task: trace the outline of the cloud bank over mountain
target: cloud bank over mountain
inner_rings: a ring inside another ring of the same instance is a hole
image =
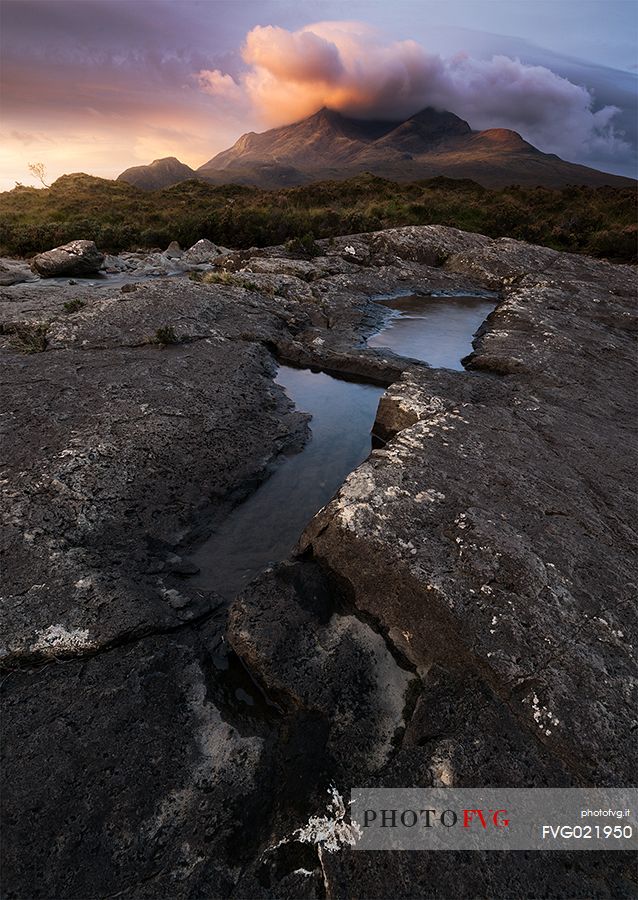
[[[586,87],[574,83],[543,66],[527,64],[502,54],[488,59],[476,59],[463,52],[448,58],[429,52],[415,40],[387,41],[379,31],[361,22],[319,22],[294,31],[274,26],[257,26],[248,32],[241,54],[248,68],[235,79],[220,70],[201,70],[198,75],[199,86],[209,94],[256,110],[268,125],[286,124],[304,117],[325,106],[351,116],[397,120],[427,106],[450,110],[469,121],[473,128],[505,127],[518,131],[534,145],[567,158],[585,155],[605,159],[627,154],[629,146],[615,122],[619,109],[611,104],[596,109],[593,95]]]

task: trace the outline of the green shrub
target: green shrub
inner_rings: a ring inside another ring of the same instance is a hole
[[[180,341],[173,327],[169,325],[165,325],[158,328],[150,342],[160,347],[179,343]]]
[[[638,228],[634,225],[621,229],[613,227],[598,231],[591,235],[587,247],[588,251],[597,256],[602,256],[621,261],[634,262],[638,259]]]
[[[87,305],[86,302],[78,298],[67,301],[64,304],[64,308],[65,312],[69,313],[73,313],[83,308]]]
[[[322,250],[316,243],[312,232],[306,232],[302,237],[294,237],[286,242],[285,248],[288,253],[299,256],[308,257],[314,257],[322,254]]]

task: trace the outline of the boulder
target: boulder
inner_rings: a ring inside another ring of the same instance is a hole
[[[32,263],[33,270],[43,277],[70,276],[80,276],[93,274],[98,272],[104,261],[104,255],[98,249],[93,241],[83,240],[76,240],[62,246],[40,254],[35,257]]]
[[[222,252],[228,252],[206,239],[201,239],[183,253],[182,260],[194,264],[210,263],[219,256]]]
[[[107,254],[104,259],[102,269],[108,274],[114,274],[125,271],[130,267],[127,259],[123,256],[113,255]]]
[[[164,253],[164,255],[170,259],[178,259],[183,256],[183,252],[178,242],[176,241],[171,241],[168,247]]]
[[[0,262],[0,286],[8,286],[37,280],[37,278],[30,269],[26,265],[14,264],[11,262],[8,266]]]

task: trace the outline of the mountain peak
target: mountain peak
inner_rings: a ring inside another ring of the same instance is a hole
[[[485,130],[479,133],[482,140],[488,141],[496,148],[509,151],[530,150],[534,150],[533,146],[523,139],[519,133],[510,129],[498,128],[494,128]]]
[[[446,110],[439,110],[433,107],[426,107],[409,118],[404,124],[411,124],[418,127],[420,132],[424,134],[426,130],[432,134],[465,135],[470,134],[472,130],[469,124],[458,116],[451,112]]]
[[[410,116],[406,121],[413,121],[411,120],[426,122],[440,121],[441,122],[446,121],[450,123],[455,123],[462,122],[466,125],[468,124],[453,112],[436,108],[437,107],[427,106]]]
[[[185,165],[180,160],[172,156],[163,158],[156,159],[149,165],[156,167],[165,167],[169,165],[174,165],[181,166]]]
[[[308,122],[313,120],[320,121],[324,120],[331,121],[342,118],[340,113],[325,106],[323,106],[313,114],[305,118]]]

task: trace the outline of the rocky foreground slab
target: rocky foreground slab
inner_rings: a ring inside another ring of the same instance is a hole
[[[371,854],[288,839],[314,815],[323,815],[330,785],[345,797],[352,786],[540,786],[632,784],[635,776],[636,680],[634,383],[634,270],[514,242],[427,225],[336,239],[310,259],[276,248],[218,255],[213,284],[180,277],[125,287],[15,284],[0,290],[3,368],[4,766],[5,893],[9,897],[317,897],[634,896],[632,860],[616,854]],[[307,525],[294,558],[260,576],[227,610],[212,582],[206,591],[189,587],[188,552],[263,478],[281,454],[300,447],[308,425],[273,381],[275,358],[387,385],[374,430],[387,442],[348,478],[336,497]],[[488,287],[502,298],[478,335],[465,372],[438,371],[363,344],[381,318],[374,296]]]

